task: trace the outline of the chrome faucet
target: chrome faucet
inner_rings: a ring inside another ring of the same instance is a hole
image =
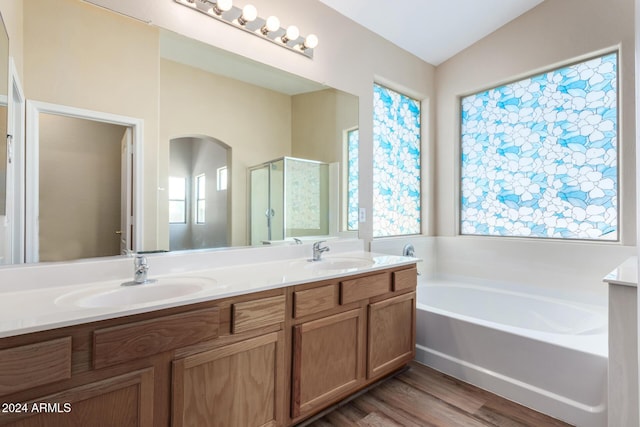
[[[134,280],[121,284],[124,286],[131,286],[152,283],[156,281],[148,279],[147,275],[149,268],[146,257],[141,254],[136,254],[134,260]]]
[[[411,244],[406,244],[403,249],[403,256],[411,257],[415,257],[415,250],[413,245]]]
[[[147,275],[149,268],[146,257],[137,253],[134,260],[134,282],[138,284],[142,284],[147,282]]]
[[[318,241],[313,244],[313,250],[312,257],[311,261],[320,261],[323,252],[326,252],[330,250],[330,248],[326,246],[322,247],[321,246],[322,243],[325,243],[325,241]]]

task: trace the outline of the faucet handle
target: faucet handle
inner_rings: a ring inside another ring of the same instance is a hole
[[[322,241],[317,241],[313,243],[313,248],[317,250],[318,249],[320,249],[320,246],[321,244],[326,242],[326,240],[320,240]]]

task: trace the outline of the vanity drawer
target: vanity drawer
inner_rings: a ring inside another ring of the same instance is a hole
[[[294,318],[297,318],[331,309],[337,307],[339,302],[339,292],[338,285],[334,284],[311,289],[303,290],[294,292],[293,310],[294,314]]]
[[[393,291],[398,291],[408,289],[415,289],[417,285],[417,268],[410,268],[410,269],[395,271],[392,273],[393,281]]]
[[[255,300],[232,304],[232,319],[231,332],[235,334],[284,322],[285,318],[285,295],[275,296],[276,297],[263,298]]]
[[[377,274],[340,282],[340,304],[346,304],[384,294],[390,292],[390,273],[381,273]]]
[[[66,337],[12,348],[0,350],[0,395],[5,395],[22,390],[71,378],[72,337]]]
[[[183,347],[218,337],[219,323],[219,309],[214,307],[185,313],[161,317],[155,319],[95,330],[93,334],[93,367],[97,369]]]

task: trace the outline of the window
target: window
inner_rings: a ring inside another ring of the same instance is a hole
[[[374,84],[374,123],[373,136],[374,142],[373,187],[373,237],[415,234],[419,234],[421,230],[420,155],[420,102],[380,85]]]
[[[186,179],[183,177],[169,177],[169,222],[173,224],[182,224],[186,223]]]
[[[224,166],[217,169],[217,191],[222,191],[227,190],[227,168],[228,167]]]
[[[196,224],[205,224],[205,198],[206,200],[205,186],[206,178],[204,173],[200,175],[196,176],[195,180],[196,188]]]
[[[359,220],[358,211],[359,203],[358,199],[359,195],[358,190],[358,180],[359,176],[358,163],[359,133],[359,129],[354,129],[346,131],[347,163],[347,187],[346,191],[347,197],[347,231],[358,231]]]
[[[617,177],[617,52],[606,55],[462,98],[461,104],[461,234],[550,238],[618,240]]]

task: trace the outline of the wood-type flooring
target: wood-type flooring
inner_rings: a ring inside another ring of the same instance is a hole
[[[311,427],[349,426],[394,427],[400,426],[407,427],[488,427],[551,427],[570,426],[568,424],[441,373],[416,362],[411,362],[408,370],[382,383],[316,420],[302,424]]]

